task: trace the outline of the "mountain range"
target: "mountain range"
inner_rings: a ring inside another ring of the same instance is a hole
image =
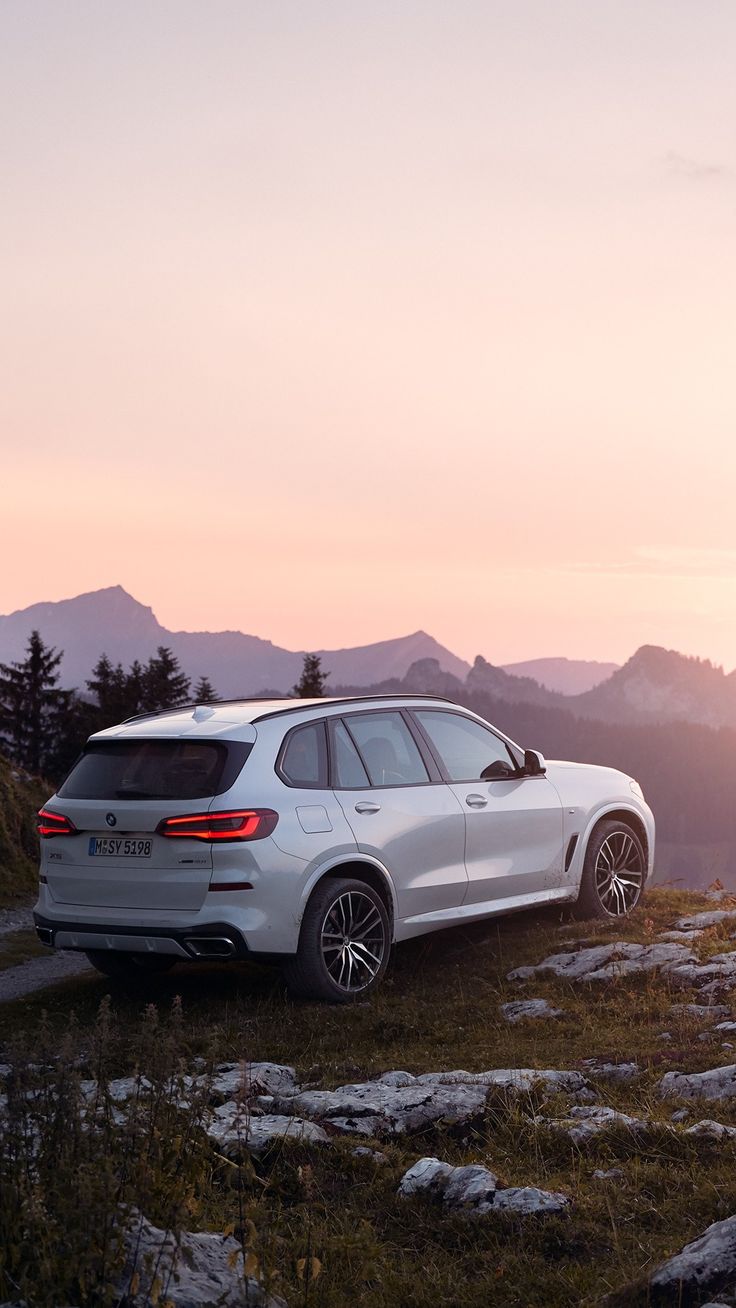
[[[479,655],[472,667],[424,631],[355,648],[316,651],[329,678],[329,690],[393,688],[454,695],[482,694],[500,702],[566,710],[580,718],[620,724],[656,722],[689,722],[712,726],[736,726],[736,673],[727,674],[707,660],[694,659],[656,646],[641,646],[621,668],[613,663],[547,658],[497,667]],[[0,664],[22,659],[30,631],[37,628],[45,642],[63,651],[61,685],[85,690],[85,683],[101,653],[127,667],[136,659],[145,662],[161,644],[170,648],[193,681],[206,674],[222,698],[270,692],[287,693],[301,675],[304,651],[290,651],[262,638],[236,631],[210,632],[171,631],[159,623],[151,608],[140,603],[118,585],[60,601],[39,603],[0,618]]]

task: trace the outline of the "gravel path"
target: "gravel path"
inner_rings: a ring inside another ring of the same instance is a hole
[[[45,987],[84,973],[97,975],[83,954],[72,951],[55,951],[48,956],[32,959],[15,967],[0,971],[0,1003],[18,999]]]
[[[0,971],[0,1003],[17,999],[45,987],[85,972],[93,973],[93,969],[84,955],[71,951],[54,951],[43,957],[31,959],[17,966]],[[0,910],[0,938],[34,926],[31,906]]]

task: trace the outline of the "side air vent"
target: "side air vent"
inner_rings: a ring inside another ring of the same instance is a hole
[[[571,837],[567,848],[565,860],[565,871],[568,871],[578,842],[578,833],[574,833]]]

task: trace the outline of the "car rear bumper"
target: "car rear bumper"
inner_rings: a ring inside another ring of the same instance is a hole
[[[38,937],[46,947],[78,951],[105,950],[174,956],[184,961],[242,959],[266,957],[249,949],[241,933],[229,923],[210,922],[196,926],[173,928],[130,926],[98,922],[51,919],[34,911],[34,920]]]

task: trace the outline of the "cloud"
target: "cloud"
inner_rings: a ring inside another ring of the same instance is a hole
[[[707,163],[671,151],[666,154],[664,161],[668,173],[695,181],[708,181],[731,176],[733,170],[724,165]]]
[[[736,549],[718,549],[714,548],[657,546],[636,548],[630,558],[597,563],[571,563],[565,571],[615,575],[664,576],[688,578],[700,577],[705,578],[736,579]]]

